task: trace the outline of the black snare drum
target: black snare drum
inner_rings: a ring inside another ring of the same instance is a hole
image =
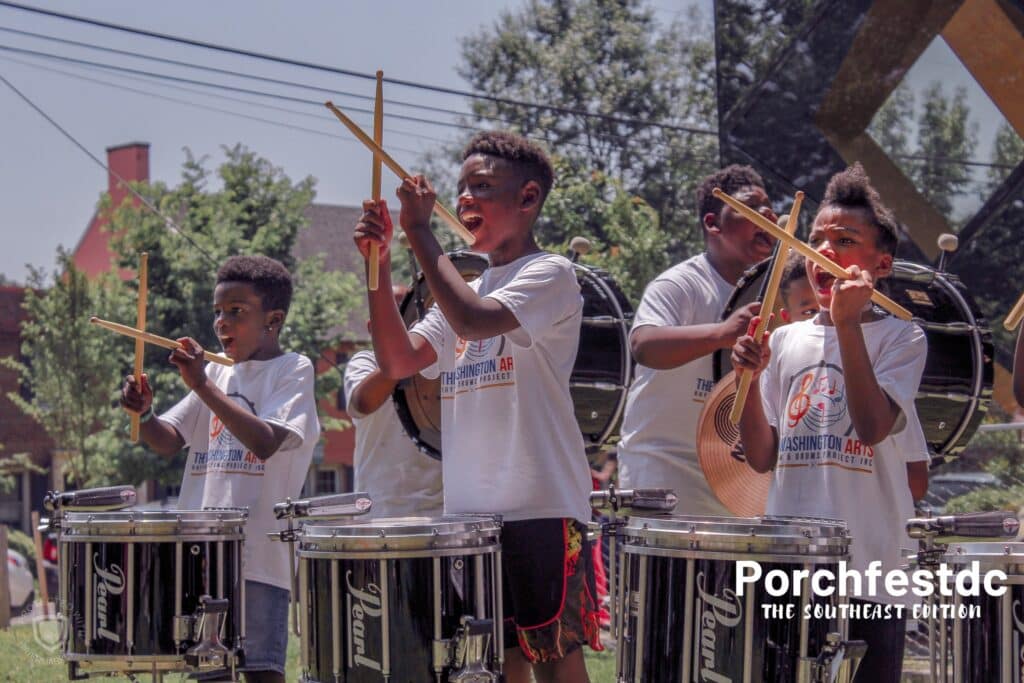
[[[633,517],[617,533],[623,553],[623,564],[616,593],[617,677],[618,682],[677,683],[684,681],[751,681],[788,683],[817,680],[814,661],[828,645],[828,634],[846,635],[846,622],[840,613],[814,618],[814,611],[836,606],[838,598],[813,597],[809,579],[801,578],[800,597],[767,595],[762,578],[775,568],[786,571],[828,569],[835,573],[839,561],[848,558],[849,537],[844,525],[818,520],[676,516],[658,517]],[[736,591],[737,560],[751,560],[761,563],[762,580],[748,586],[741,598]],[[781,613],[767,617],[761,613],[763,604],[773,604]],[[849,681],[851,662],[845,662],[838,681]]]
[[[948,565],[954,574],[970,567],[972,562],[979,561],[979,576],[997,568],[1008,576],[1007,582],[995,581],[994,586],[1005,586],[1007,590],[1002,596],[991,596],[980,586],[979,596],[962,596],[955,590],[953,597],[931,597],[923,604],[928,613],[920,615],[929,625],[929,647],[933,680],[967,683],[987,683],[993,681],[1004,683],[1024,683],[1024,543],[978,542],[949,545],[944,554],[921,564],[934,570],[933,559]]]
[[[361,683],[395,681],[455,681],[468,672],[487,672],[472,681],[498,681],[502,664],[500,523],[490,517],[456,516],[441,518],[397,518],[338,524],[304,521],[298,537],[301,652],[304,683]]]
[[[881,282],[881,288],[894,300],[909,310],[927,336],[928,354],[916,400],[917,412],[930,450],[934,455],[956,456],[964,450],[987,411],[992,398],[993,376],[993,344],[990,328],[963,284],[955,275],[938,272],[926,266],[898,259],[894,263],[892,275]],[[763,261],[747,271],[739,281],[723,313],[723,319],[740,307],[757,299],[770,261]],[[713,362],[716,382],[731,370],[730,350],[719,350],[714,353]],[[933,464],[940,464],[943,459],[934,459]]]
[[[584,302],[578,353],[570,379],[570,389],[577,421],[588,449],[599,447],[617,433],[633,371],[632,361],[629,355],[628,338],[633,316],[632,306],[607,272],[574,263]],[[441,458],[440,380],[432,380],[416,375],[399,383],[393,395],[395,407],[405,431],[422,451],[436,458]],[[412,327],[434,303],[424,278],[421,274],[411,291],[405,297],[400,308],[407,327]],[[456,252],[448,256],[467,281],[475,279],[488,267],[486,257],[469,252]]]
[[[242,572],[245,511],[232,510],[123,511],[111,512],[65,512],[59,521],[59,609],[65,624],[63,656],[69,663],[71,679],[91,674],[231,669],[240,664],[244,642],[244,584]]]

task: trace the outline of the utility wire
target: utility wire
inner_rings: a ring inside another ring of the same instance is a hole
[[[375,74],[368,73],[226,46],[157,32],[41,8],[5,0],[0,0],[0,5],[15,9],[61,19],[221,52],[367,80],[376,80]],[[396,85],[502,104],[602,120],[612,123],[637,127],[655,127],[672,131],[718,136],[717,131],[695,127],[604,114],[576,108],[535,103],[483,94],[447,87],[426,84],[408,80],[385,77],[383,81]]]
[[[161,219],[167,227],[190,243],[194,247],[213,265],[217,265],[213,257],[187,235],[173,220],[165,215],[144,196],[140,193],[127,181],[91,152],[69,132],[24,94],[2,75],[0,75],[0,80],[63,135],[98,165],[119,181],[123,187],[155,215]]]
[[[196,108],[239,117],[302,132],[306,132],[323,136],[362,146],[357,140],[325,131],[241,113],[236,109],[227,109],[164,95],[122,84],[21,60],[7,56],[0,56],[0,59],[31,68],[58,74],[79,80],[96,83],[104,86],[139,94]],[[162,84],[161,87],[180,90],[206,97],[212,97],[251,106],[264,108],[287,113],[294,116],[304,116],[323,121],[323,117],[309,112],[302,112],[276,106],[169,84]],[[446,144],[447,140],[386,128],[389,135],[403,135]],[[389,145],[389,149],[415,155],[421,151]],[[141,81],[148,84],[154,84],[152,80],[120,74],[120,77]]]
[[[338,96],[338,95],[368,101],[375,101],[374,97],[357,93],[335,90],[316,85],[249,74],[242,72],[168,58],[150,55],[143,53],[109,47],[7,27],[0,27],[0,31],[98,51],[126,56],[194,69],[203,70],[241,78],[306,89]],[[389,104],[456,116],[466,116],[473,115],[485,119],[508,124],[508,120],[493,116],[472,114],[468,112],[398,100],[388,99]]]

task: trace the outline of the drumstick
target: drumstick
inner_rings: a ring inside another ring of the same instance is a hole
[[[365,146],[371,150],[380,161],[403,180],[413,176],[406,171],[381,147],[374,142],[360,127],[329,101],[324,104]],[[475,239],[470,231],[459,222],[458,218],[439,202],[435,201],[434,213],[451,227],[467,244],[472,245]]]
[[[121,324],[101,319],[94,316],[90,318],[90,323],[97,325],[119,334],[141,340],[144,342],[172,350],[184,348],[182,343]],[[208,361],[227,366],[233,366],[235,362],[231,359],[204,350],[204,358]]]
[[[383,102],[382,85],[383,71],[379,69],[376,73],[376,92],[374,112],[374,122],[373,139],[378,146],[382,146],[383,124]],[[368,290],[377,291],[379,284],[379,245],[375,242],[370,245],[370,256],[368,278]],[[374,155],[372,164],[371,197],[374,201],[379,201],[381,197],[381,176],[382,172],[380,156]]]
[[[137,307],[137,319],[136,328],[145,330],[148,289],[148,252],[142,252],[139,256]],[[134,374],[137,385],[141,387],[145,344],[143,340],[135,339]],[[130,431],[130,439],[132,443],[138,443],[140,434],[140,414],[132,412],[131,416]]]
[[[1009,331],[1015,330],[1024,318],[1024,294],[1022,294],[1003,322],[1004,328]]]
[[[759,343],[763,341],[770,317],[775,305],[776,298],[788,258],[789,252],[789,247],[780,242],[776,255],[773,261],[765,292],[763,296],[759,322],[755,329],[753,336]],[[738,369],[739,383],[729,418],[734,425],[739,423],[751,384],[753,377],[752,373]],[[797,191],[789,218],[785,226],[785,230],[788,234],[793,235],[798,225],[799,214],[804,196],[803,191]]]
[[[712,195],[728,204],[756,225],[787,245],[795,251],[806,257],[838,279],[851,279],[850,274],[836,263],[795,237],[790,235],[756,211],[724,192],[719,188],[715,188]],[[871,300],[897,317],[909,321],[913,316],[909,311],[876,289],[872,291]]]

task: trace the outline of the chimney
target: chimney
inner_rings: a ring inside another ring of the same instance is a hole
[[[124,144],[107,148],[108,184],[108,190],[114,207],[118,207],[128,194],[127,190],[116,177],[119,176],[126,181],[149,181],[149,144],[142,142],[131,142]]]

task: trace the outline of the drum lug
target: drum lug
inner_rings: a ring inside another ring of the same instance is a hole
[[[192,619],[195,626],[194,638],[187,639],[197,641],[196,645],[186,651],[184,658],[187,665],[197,670],[219,669],[228,666],[229,650],[221,644],[220,637],[221,627],[227,615],[228,599],[214,599],[206,595],[200,597],[200,605]]]
[[[834,632],[826,634],[826,642],[815,660],[807,658],[800,661],[798,683],[850,683],[854,678],[857,669],[867,650],[866,642],[859,640],[851,640],[843,641],[840,634]]]
[[[460,626],[453,638],[433,641],[434,668],[452,667],[447,679],[450,683],[498,683],[499,677],[489,670],[486,663],[490,655],[492,634],[494,625],[493,619],[479,619],[463,615],[460,621]]]

